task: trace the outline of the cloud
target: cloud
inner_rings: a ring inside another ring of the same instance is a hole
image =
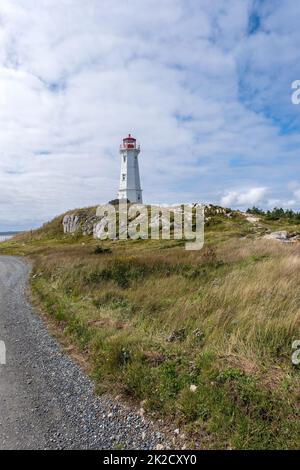
[[[241,206],[243,207],[258,204],[264,201],[267,192],[267,188],[258,187],[256,188],[252,188],[246,191],[230,191],[220,199],[223,206],[230,207]]]
[[[141,141],[142,151],[140,158],[142,183],[146,202],[202,201],[219,203],[220,199],[243,205],[259,202],[267,206],[268,200],[295,201],[291,184],[299,172],[300,107],[292,105],[290,84],[300,75],[298,46],[300,33],[295,21],[299,8],[295,2],[288,0],[283,6],[278,2],[223,0],[147,0],[143,1],[95,0],[0,0],[0,196],[1,206],[0,227],[28,227],[35,226],[57,214],[73,207],[92,205],[109,200],[117,194],[119,163],[118,146],[123,135],[130,131]],[[268,187],[268,198],[260,191]]]
[[[297,201],[300,201],[300,189],[298,189],[293,192],[293,193]]]

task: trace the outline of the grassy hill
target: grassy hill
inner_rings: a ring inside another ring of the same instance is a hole
[[[247,449],[298,448],[300,443],[299,428],[299,369],[291,364],[292,342],[300,337],[300,242],[286,243],[263,239],[265,232],[277,230],[300,231],[298,219],[281,214],[276,218],[259,213],[259,221],[248,221],[243,213],[226,211],[221,215],[212,209],[205,230],[205,246],[200,252],[186,252],[182,241],[113,241],[101,242],[76,234],[72,236],[62,234],[62,215],[36,231],[26,233],[0,245],[0,253],[19,254],[33,260],[31,287],[35,301],[52,320],[61,339],[76,347],[97,383],[99,393],[107,392],[129,398],[140,404],[141,411],[163,419],[173,432],[177,428],[181,431],[176,437],[176,445],[204,448]],[[92,214],[95,208],[89,208],[80,213]]]

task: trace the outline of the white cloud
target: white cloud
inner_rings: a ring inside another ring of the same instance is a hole
[[[229,207],[242,206],[242,207],[254,205],[263,202],[268,188],[258,187],[256,188],[252,188],[246,191],[230,191],[220,199],[223,206]]]

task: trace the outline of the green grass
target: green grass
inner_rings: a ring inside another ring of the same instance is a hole
[[[287,245],[255,238],[267,230],[296,229],[285,221],[268,221],[262,218],[258,227],[248,223],[241,214],[235,212],[231,218],[213,214],[206,228],[205,248],[198,252],[186,252],[181,241],[114,241],[101,243],[88,237],[62,235],[61,217],[35,232],[23,236],[0,245],[0,253],[19,254],[30,257],[34,265],[31,282],[32,293],[45,312],[59,325],[65,337],[77,347],[88,361],[99,392],[116,393],[142,403],[147,412],[172,423],[188,436],[191,447],[237,449],[291,449],[299,447],[299,369],[291,365],[292,341],[300,338],[300,244]]]

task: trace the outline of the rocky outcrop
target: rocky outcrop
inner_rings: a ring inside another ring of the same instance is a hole
[[[292,233],[285,231],[279,231],[275,232],[272,232],[267,234],[262,238],[266,239],[273,240],[285,243],[290,243],[298,241],[300,237],[299,233],[292,232]]]
[[[82,231],[83,235],[94,235],[95,231],[95,227],[97,223],[101,220],[101,218],[96,216],[92,216],[90,217],[89,217],[83,222],[82,227]]]
[[[101,239],[105,233],[105,228],[107,224],[105,218],[103,221],[103,218],[97,218],[97,222],[94,224],[93,229],[93,237],[96,239]]]
[[[63,229],[64,233],[73,235],[77,234],[88,235],[92,235],[97,239],[101,239],[105,233],[106,221],[102,216],[98,216],[96,212],[96,208],[90,208],[86,209],[82,209],[67,213],[63,219]],[[215,216],[220,216],[232,217],[232,212],[228,209],[217,206],[209,205],[204,205],[205,217],[206,224],[213,220]],[[157,209],[157,214],[152,217],[150,222],[149,215],[139,215],[140,224],[144,222],[143,217],[147,218],[151,229],[155,229],[160,227],[160,223],[163,222],[165,226],[168,226],[169,219],[164,214],[160,215]],[[175,216],[170,222],[171,229],[180,229],[181,225]],[[162,207],[162,209],[171,209],[174,213],[181,212],[181,208],[178,206],[166,206],[168,205]],[[119,201],[115,200],[110,202],[115,206]],[[191,208],[195,208],[197,204],[188,204]],[[131,221],[136,217],[130,218]],[[119,230],[123,230],[121,226]]]
[[[63,229],[65,234],[70,233],[68,234],[73,234],[77,232],[78,231],[80,227],[80,223],[79,218],[77,215],[73,214],[67,214],[69,215],[65,215],[63,219]]]
[[[260,218],[250,215],[246,214],[245,216],[247,221],[254,224],[259,222],[260,220]]]
[[[222,206],[216,206],[211,204],[208,204],[204,205],[204,207],[205,217],[210,217],[218,215],[223,215],[228,217],[232,217],[232,212],[230,209],[221,207]]]
[[[96,215],[88,216],[78,213],[71,213],[64,216],[63,221],[63,228],[65,234],[69,234],[82,233],[83,236],[89,235],[93,235],[95,225],[102,219]]]

